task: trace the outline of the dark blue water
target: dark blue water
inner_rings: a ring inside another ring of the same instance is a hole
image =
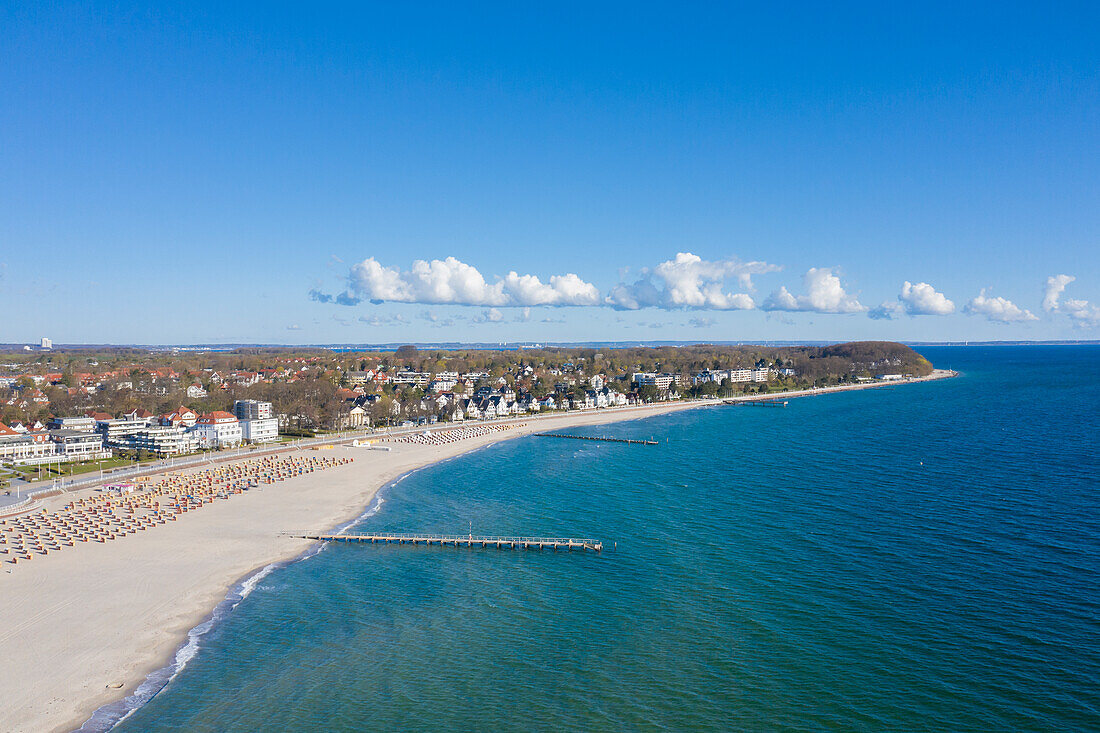
[[[658,448],[529,438],[514,440],[418,472],[385,491],[385,502],[362,529],[521,534],[593,536],[618,547],[601,555],[336,545],[271,574],[205,638],[199,653],[160,695],[121,724],[123,731],[442,730],[1100,730],[1100,349],[1082,347],[952,348],[924,350],[937,366],[960,369],[960,379],[792,400],[788,409],[733,407],[705,409],[597,428],[586,433],[661,440]]]

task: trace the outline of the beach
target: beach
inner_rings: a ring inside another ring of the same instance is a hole
[[[106,543],[83,544],[12,567],[4,563],[0,586],[0,729],[14,731],[74,730],[99,707],[131,694],[149,674],[166,666],[192,630],[226,597],[227,590],[266,566],[297,557],[314,543],[280,534],[292,530],[323,530],[342,525],[361,515],[380,488],[412,470],[500,441],[540,431],[634,419],[716,404],[710,400],[580,412],[511,421],[506,429],[441,445],[386,442],[390,452],[337,444],[332,450],[302,450],[302,455],[355,459],[350,463],[267,485],[207,505],[169,524]],[[75,497],[93,494],[91,489],[45,501],[48,512]],[[877,383],[840,388],[859,389],[884,385]],[[948,372],[936,372],[930,379],[951,376]]]

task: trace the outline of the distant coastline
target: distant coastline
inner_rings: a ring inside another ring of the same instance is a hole
[[[701,340],[575,341],[462,342],[457,341],[437,342],[328,343],[240,343],[236,342],[196,344],[152,344],[130,343],[75,344],[55,343],[51,350],[138,349],[159,352],[182,351],[230,351],[245,348],[280,349],[317,349],[335,351],[396,351],[400,346],[409,344],[424,349],[456,349],[509,351],[530,348],[633,348],[711,345],[722,346],[753,346],[770,347],[825,346],[838,343],[834,340],[755,340],[733,341]],[[1047,346],[1100,346],[1100,339],[1078,340],[906,341],[897,342],[912,347]],[[23,350],[27,343],[0,343],[0,352]]]

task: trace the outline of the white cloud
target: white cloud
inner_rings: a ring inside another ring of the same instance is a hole
[[[689,319],[689,324],[695,328],[707,328],[715,325],[717,320],[707,317],[709,318],[693,318]]]
[[[1045,289],[1043,303],[1043,310],[1052,313],[1062,313],[1069,317],[1075,326],[1083,328],[1091,328],[1100,325],[1100,307],[1090,304],[1088,300],[1076,299],[1060,300],[1067,285],[1075,281],[1075,277],[1063,274],[1048,277]]]
[[[931,285],[925,282],[920,282],[915,284],[905,281],[898,299],[909,315],[947,315],[955,312],[955,304],[941,293],[937,292]]]
[[[593,285],[584,281],[575,274],[557,275],[551,276],[548,283],[542,283],[538,277],[533,275],[520,275],[513,271],[504,278],[504,293],[510,298],[510,302],[501,304],[530,306],[535,305],[597,305],[600,301],[600,291]]]
[[[803,285],[808,295],[794,296],[783,285],[768,297],[762,305],[762,309],[773,311],[808,311],[824,313],[849,313],[862,312],[868,309],[846,292],[838,276],[834,275],[830,268],[810,268],[804,277]]]
[[[885,301],[879,306],[871,309],[868,313],[869,318],[876,320],[891,320],[905,313],[904,307],[900,303],[891,301]]]
[[[599,290],[572,273],[551,276],[545,284],[536,275],[521,275],[513,271],[504,278],[490,284],[476,268],[451,257],[441,260],[415,260],[408,271],[403,272],[383,266],[372,256],[351,267],[348,278],[350,295],[357,299],[375,302],[395,302],[489,306],[530,306],[534,305],[571,306],[597,305],[600,301]]]
[[[1059,300],[1067,285],[1075,280],[1075,277],[1064,274],[1048,277],[1046,284],[1042,306],[1043,310],[1049,312],[1054,312],[1059,310]]]
[[[1002,297],[987,297],[985,288],[973,299],[964,307],[965,312],[974,315],[983,315],[990,321],[1002,323],[1016,323],[1039,320],[1036,316],[1026,309],[1022,309],[1010,301]]]
[[[1061,303],[1059,310],[1069,316],[1073,320],[1074,325],[1085,328],[1089,328],[1100,325],[1100,307],[1092,305],[1086,300],[1068,299]]]
[[[643,278],[632,284],[619,284],[613,288],[605,300],[606,304],[614,308],[622,310],[636,310],[649,307],[660,307],[663,300],[663,294],[649,279]]]
[[[371,326],[376,327],[398,324],[406,324],[409,322],[407,318],[401,314],[384,315],[376,314],[368,316],[360,316],[358,320]]]
[[[614,308],[622,310],[635,310],[651,307],[668,309],[747,310],[756,307],[753,298],[746,292],[735,293],[727,291],[724,286],[727,280],[736,279],[741,288],[752,291],[752,275],[778,271],[781,267],[763,262],[742,262],[735,259],[707,261],[689,252],[680,252],[672,259],[661,263],[651,270],[643,271],[643,276],[632,284],[621,283],[612,288],[604,302]]]
[[[503,314],[498,308],[490,308],[483,311],[481,316],[474,318],[472,322],[479,323],[483,323],[490,322],[495,323],[503,320]]]

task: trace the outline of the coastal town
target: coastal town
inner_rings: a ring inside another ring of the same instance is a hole
[[[901,345],[850,345],[846,352],[810,348],[684,347],[677,349],[566,349],[444,352],[405,346],[391,352],[294,352],[289,350],[175,351],[56,349],[47,338],[40,345],[10,354],[0,365],[0,463],[8,467],[0,481],[70,475],[81,468],[157,459],[270,443],[338,431],[493,420],[541,413],[601,410],[662,401],[775,392],[817,386],[898,379],[923,372],[920,357]]]

